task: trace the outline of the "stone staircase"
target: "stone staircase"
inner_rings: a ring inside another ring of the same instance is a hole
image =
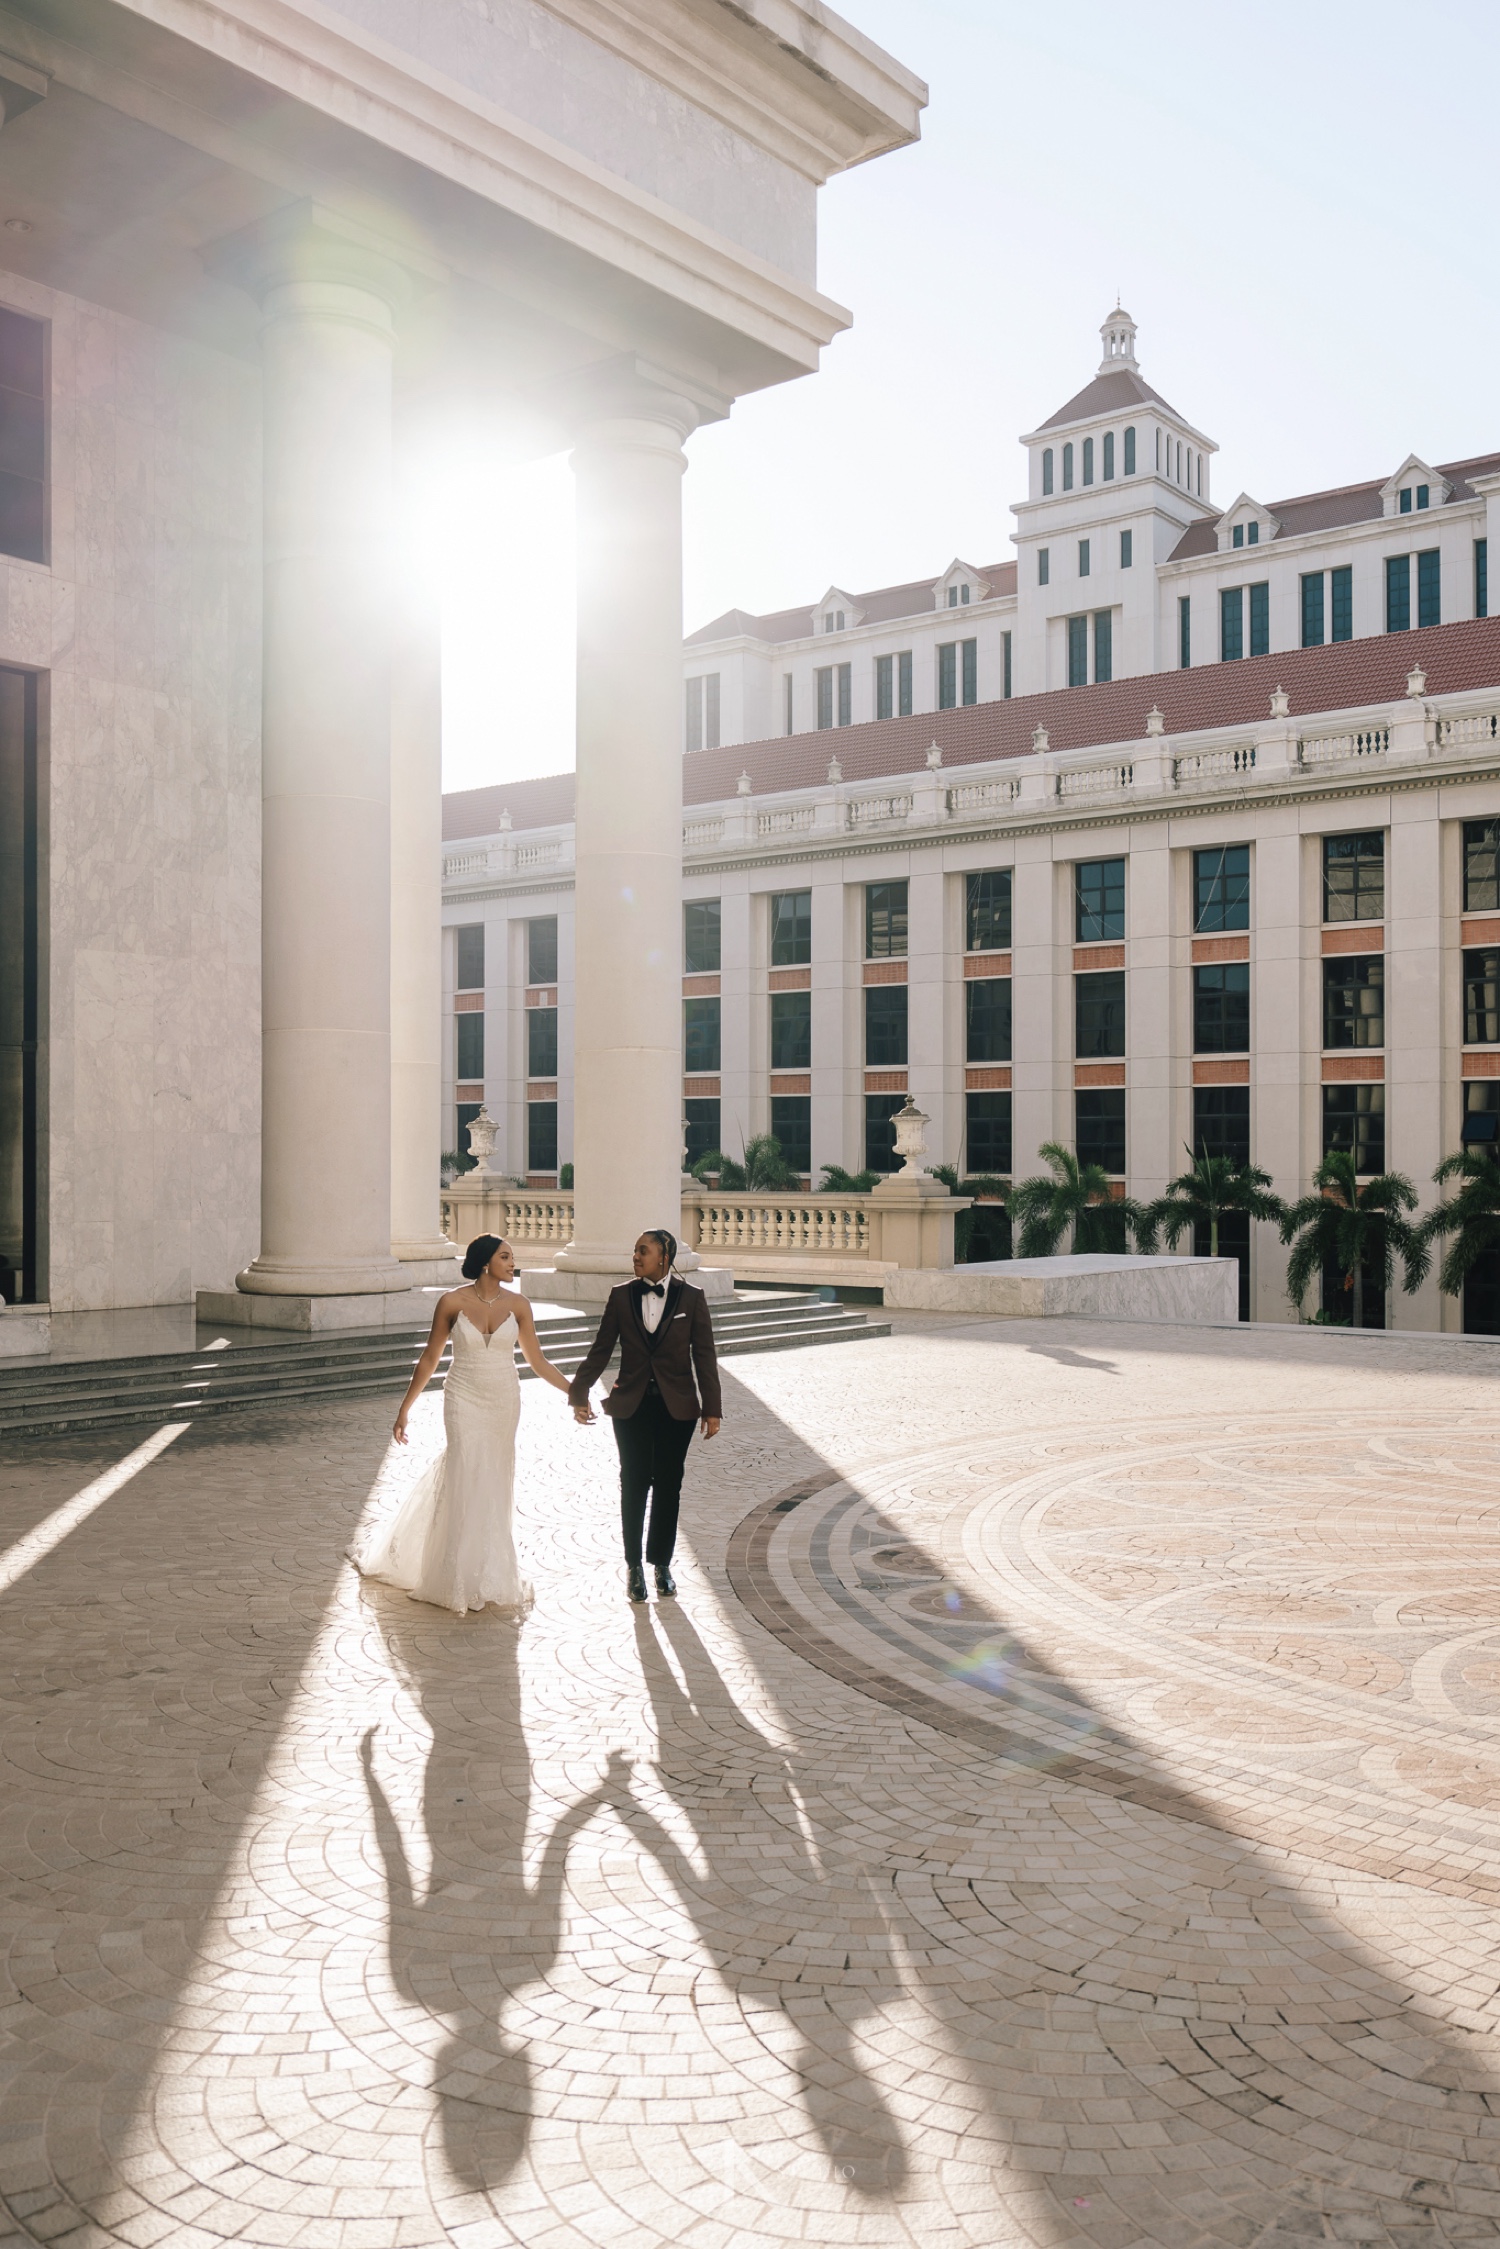
[[[418,1331],[364,1331],[319,1338],[290,1337],[284,1342],[209,1345],[191,1352],[0,1366],[0,1440],[11,1435],[49,1434],[147,1421],[190,1420],[265,1405],[317,1404],[360,1394],[384,1393],[395,1410],[425,1340]],[[793,1291],[745,1293],[711,1308],[716,1342],[720,1356],[874,1339],[890,1333],[889,1324],[851,1308]],[[536,1319],[541,1346],[552,1363],[569,1374],[581,1363],[597,1326],[597,1315],[548,1313]],[[445,1352],[432,1386],[441,1387],[450,1362]],[[535,1379],[517,1354],[521,1380]]]

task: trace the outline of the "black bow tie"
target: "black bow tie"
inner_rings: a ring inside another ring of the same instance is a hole
[[[662,1299],[666,1293],[664,1284],[642,1281],[640,1285],[644,1295],[649,1295]]]

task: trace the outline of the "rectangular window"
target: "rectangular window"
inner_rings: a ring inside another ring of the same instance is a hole
[[[1500,1044],[1500,949],[1466,949],[1463,955],[1464,1012],[1464,1045]]]
[[[686,747],[689,752],[720,745],[720,675],[715,673],[688,680],[685,684],[686,698]]]
[[[1232,531],[1232,548],[1242,548],[1244,544],[1244,524],[1236,524]]]
[[[690,754],[701,750],[704,746],[703,729],[703,678],[695,677],[685,681],[685,750]]]
[[[888,719],[895,715],[894,656],[884,655],[875,658],[875,715],[877,720]]]
[[[1300,581],[1301,605],[1301,646],[1306,647],[1323,645],[1325,637],[1324,598],[1324,575],[1321,571],[1302,575]]]
[[[1068,685],[1074,687],[1086,684],[1088,677],[1088,620],[1084,615],[1067,619]]]
[[[811,1065],[811,995],[809,991],[775,992],[770,997],[770,1065],[773,1070],[808,1070]]]
[[[1012,633],[1007,630],[1002,635],[1002,699],[1012,699]]]
[[[1330,1084],[1323,1087],[1323,1153],[1353,1152],[1358,1176],[1378,1175],[1385,1170],[1385,1088],[1383,1084]]]
[[[1193,1094],[1194,1157],[1219,1156],[1244,1164],[1250,1162],[1250,1088],[1246,1086],[1196,1087]]]
[[[1384,955],[1376,954],[1365,956],[1326,956],[1323,962],[1323,1042],[1325,1049],[1378,1048],[1384,1047]]]
[[[1202,850],[1194,852],[1195,933],[1210,934],[1249,930],[1249,845],[1235,845]]]
[[[1385,557],[1385,604],[1387,633],[1411,629],[1411,609],[1410,555]]]
[[[1352,835],[1324,837],[1323,855],[1324,921],[1329,923],[1384,919],[1384,831],[1371,831]]]
[[[1178,640],[1180,668],[1191,668],[1191,605],[1189,596],[1183,595],[1178,598]]]
[[[467,1155],[472,1153],[468,1137],[468,1127],[480,1113],[483,1103],[465,1102],[456,1104],[456,1130],[455,1148],[458,1153]]]
[[[1259,521],[1251,521],[1247,528],[1247,543],[1252,546],[1257,545],[1259,540]]]
[[[1081,579],[1090,576],[1090,540],[1083,539],[1078,542],[1078,574]]]
[[[1123,1176],[1126,1170],[1125,1089],[1080,1089],[1075,1092],[1075,1144],[1079,1164],[1096,1164],[1112,1176]]]
[[[960,644],[961,701],[965,707],[977,704],[977,639],[967,639]]]
[[[686,974],[717,973],[721,970],[721,900],[689,901],[684,904],[684,970]]]
[[[1418,510],[1425,510],[1429,507],[1430,489],[1426,484],[1416,487],[1416,505]]]
[[[908,883],[903,881],[868,884],[865,889],[865,958],[870,959],[905,956],[908,948]]]
[[[1344,566],[1330,572],[1330,640],[1335,643],[1352,640],[1352,567]]]
[[[457,1014],[456,1077],[461,1082],[477,1081],[484,1077],[485,1063],[484,1013],[476,1011]]]
[[[1465,821],[1463,828],[1463,908],[1464,912],[1485,911],[1500,911],[1500,820]]]
[[[554,1173],[557,1169],[557,1101],[540,1101],[527,1104],[527,1171],[538,1173]]]
[[[808,965],[811,960],[811,890],[772,894],[769,900],[770,944],[770,966],[777,967]]]
[[[913,656],[911,650],[897,653],[897,715],[911,715],[913,710]]]
[[[773,1096],[770,1105],[772,1135],[780,1145],[784,1159],[795,1173],[808,1177],[811,1171],[811,1102],[808,1096]]]
[[[719,1151],[721,1147],[720,1126],[720,1101],[716,1098],[695,1098],[687,1098],[684,1103],[684,1135],[687,1161],[689,1169],[705,1155]]]
[[[972,952],[1008,950],[1011,944],[1011,916],[1012,872],[1009,868],[968,874],[966,881],[966,923],[965,950]]]
[[[1198,1054],[1247,1053],[1249,1049],[1250,1015],[1250,988],[1249,965],[1246,961],[1200,965],[1193,969],[1194,1052]]]
[[[1122,857],[1103,861],[1077,863],[1075,867],[1075,941],[1079,943],[1105,942],[1123,939],[1125,932],[1125,862]]]
[[[1474,613],[1476,618],[1486,618],[1488,613],[1487,568],[1487,539],[1479,539],[1474,542]]]
[[[689,998],[684,1001],[684,1071],[688,1075],[717,1074],[721,1066],[721,1001],[717,998]]]
[[[865,1064],[867,1068],[886,1068],[905,1067],[908,1060],[908,988],[904,985],[875,985],[865,987]]]
[[[1441,557],[1439,548],[1419,552],[1416,557],[1417,571],[1417,623],[1419,628],[1438,625],[1441,620]]]
[[[1011,1061],[1011,980],[1007,978],[969,979],[965,984],[966,1039],[965,1058],[968,1063],[998,1063]]]
[[[1130,569],[1133,565],[1133,531],[1128,528],[1120,532],[1120,545],[1119,560],[1121,569]]]
[[[0,553],[39,564],[46,560],[47,506],[46,323],[0,307]]]
[[[456,989],[460,991],[483,990],[485,981],[485,928],[483,924],[460,926],[456,931]]]
[[[1037,558],[1038,566],[1038,584],[1043,587],[1050,583],[1050,549],[1043,547],[1038,550]]]
[[[1399,513],[1404,514],[1412,513],[1412,492],[1410,487],[1402,489],[1399,495]]]
[[[937,649],[938,669],[938,708],[943,711],[957,706],[957,644],[941,644]]]
[[[1263,581],[1251,584],[1248,588],[1249,635],[1248,652],[1252,657],[1269,653],[1269,583]]]
[[[1125,978],[1123,970],[1080,974],[1075,977],[1075,1053],[1079,1059],[1117,1059],[1125,1055]]]
[[[554,915],[532,919],[526,924],[527,984],[534,985],[556,984],[558,978],[558,918]]]
[[[970,1092],[966,1097],[966,1138],[965,1163],[969,1175],[1009,1178],[1012,1168],[1012,1094],[1008,1092]]]
[[[1097,684],[1112,680],[1112,611],[1105,610],[1094,614],[1093,622],[1094,634],[1094,678]]]
[[[852,663],[846,662],[836,666],[837,680],[837,723],[839,727],[848,727],[852,722]]]
[[[1244,589],[1240,587],[1220,589],[1221,628],[1221,661],[1242,659],[1244,652]]]
[[[866,1094],[865,1099],[865,1168],[883,1174],[892,1173],[901,1168],[895,1150],[895,1138],[892,1120],[904,1103],[906,1096],[899,1094]]]
[[[1113,480],[1115,473],[1115,441],[1113,432],[1106,432],[1102,441],[1103,468],[1102,468],[1103,481]]]
[[[789,737],[794,731],[794,705],[793,674],[783,674],[783,733]]]
[[[815,669],[816,727],[820,730],[831,728],[834,722],[834,667],[824,666]]]
[[[558,1010],[553,1007],[538,1007],[525,1010],[527,1037],[527,1076],[532,1079],[552,1079],[558,1075]]]

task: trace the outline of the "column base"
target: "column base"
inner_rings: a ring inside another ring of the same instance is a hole
[[[517,1275],[518,1284],[529,1301],[601,1308],[614,1288],[632,1277],[629,1270],[591,1271],[558,1265],[552,1268],[531,1269]],[[734,1296],[734,1276],[731,1268],[702,1266],[680,1276],[688,1286],[699,1288],[711,1301],[726,1301]]]
[[[438,1291],[416,1287],[354,1295],[252,1294],[236,1290],[199,1290],[195,1298],[196,1317],[200,1324],[273,1330],[311,1335],[366,1329],[424,1330],[429,1327],[438,1301]]]
[[[0,1305],[0,1359],[44,1354],[49,1351],[51,1340],[51,1316],[49,1303],[40,1304]]]
[[[462,1285],[462,1257],[455,1244],[440,1236],[430,1240],[393,1243],[392,1250],[407,1285],[419,1287],[453,1288]]]
[[[235,1276],[235,1289],[251,1296],[300,1295],[348,1296],[392,1293],[409,1285],[399,1260],[392,1256],[324,1266],[309,1262],[261,1257]]]

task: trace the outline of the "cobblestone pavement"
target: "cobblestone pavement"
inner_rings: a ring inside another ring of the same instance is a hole
[[[386,1460],[384,1409],[368,1400],[187,1430],[57,1540],[34,1539],[8,1592],[0,1722],[0,2241],[361,2249],[870,2243],[1135,2249],[1347,2241],[1413,2249],[1500,2241],[1500,1349],[1395,1338],[911,1320],[887,1342],[732,1361],[724,1435],[691,1455],[680,1602],[631,1611],[614,1554],[611,1440],[526,1386],[518,1492],[538,1606],[527,1623],[450,1618],[356,1581],[341,1553],[364,1509],[389,1507],[437,1439],[437,1401],[424,1401],[412,1455]],[[10,1551],[141,1442],[130,1435],[12,1445],[0,1470],[0,1547]]]

